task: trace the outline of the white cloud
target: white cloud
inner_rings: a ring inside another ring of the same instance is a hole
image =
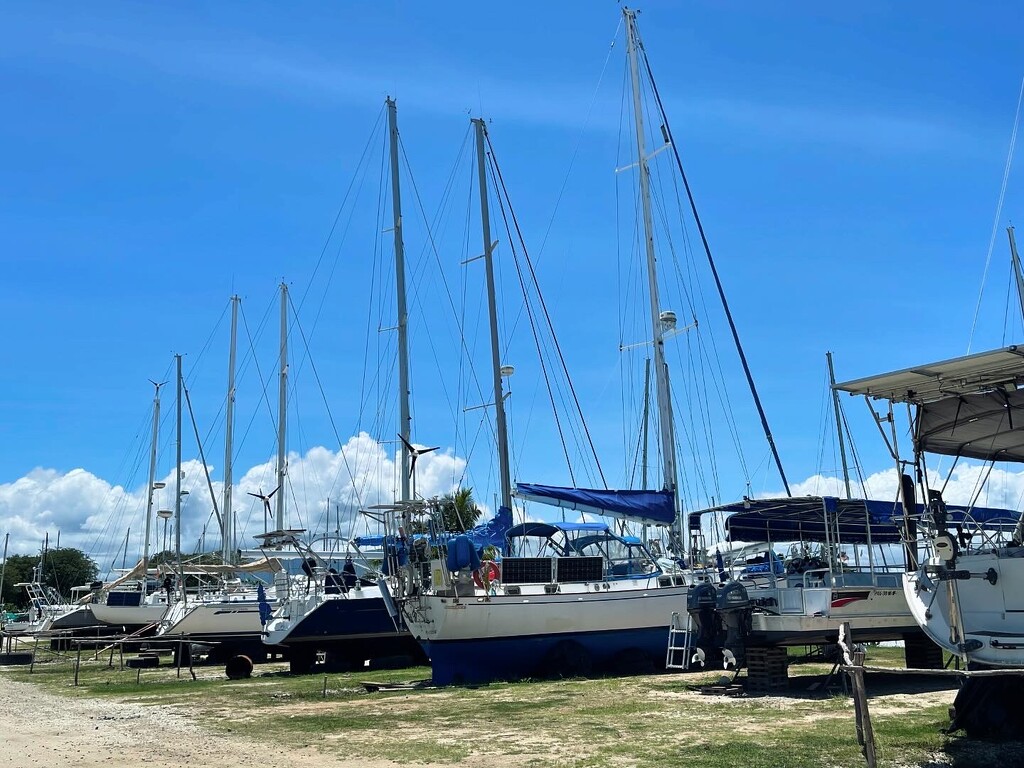
[[[943,497],[948,503],[1020,510],[1024,497],[1024,471],[1015,472],[997,467],[989,470],[985,464],[963,462],[955,468],[947,481],[946,476],[949,472],[929,468],[929,488],[943,490]],[[852,481],[852,496],[883,500],[896,500],[898,495],[898,478],[895,468],[871,474],[865,478],[863,489],[858,481]],[[814,475],[791,486],[793,496],[820,495],[845,496],[844,482],[840,478]],[[766,497],[785,495],[780,493],[765,493]]]
[[[80,468],[65,472],[38,467],[23,477],[0,486],[0,533],[10,533],[9,554],[37,553],[47,532],[52,547],[60,534],[60,545],[80,548],[96,560],[102,572],[126,559],[130,565],[140,553],[146,504],[145,485],[128,490]],[[317,446],[302,454],[288,453],[285,493],[285,525],[323,533],[341,526],[343,536],[354,535],[373,528],[357,510],[394,500],[398,483],[395,450],[363,432],[350,438],[339,451]],[[946,471],[930,470],[930,486],[943,489],[946,501],[1019,510],[1024,502],[1024,473],[962,461],[944,485]],[[219,547],[219,533],[212,515],[213,507],[201,462],[191,459],[183,464],[182,489],[189,491],[182,504],[182,548],[189,552],[196,550],[204,525],[208,525],[207,550]],[[239,529],[239,546],[252,547],[254,534],[264,531],[263,504],[247,493],[271,492],[276,485],[276,456],[236,474],[233,506]],[[465,473],[466,461],[449,450],[426,453],[417,462],[417,493],[425,498],[454,490]],[[867,475],[864,485],[868,498],[887,500],[897,499],[898,482],[895,468]],[[841,479],[816,474],[792,485],[793,495],[845,495]],[[174,472],[159,479],[167,485],[154,496],[152,551],[161,549],[162,521],[156,518],[156,509],[173,507]],[[222,499],[223,486],[219,480],[212,483],[219,507]],[[122,555],[127,528],[132,530],[127,559]],[[860,483],[854,483],[854,496],[862,495]],[[220,468],[211,465],[211,474],[220,477]]]
[[[56,544],[59,530],[60,545],[80,548],[96,560],[102,571],[121,563],[126,531],[132,530],[126,561],[133,563],[141,550],[145,523],[146,487],[127,490],[80,468],[63,473],[53,469],[37,468],[18,480],[0,485],[0,533],[10,533],[9,554],[30,554],[38,552],[47,532],[51,547]],[[339,512],[343,536],[366,529],[358,509],[394,500],[397,482],[395,453],[363,432],[349,439],[339,451],[317,446],[302,454],[289,452],[284,493],[286,527],[307,528],[318,534],[336,527]],[[188,491],[182,502],[182,550],[195,551],[205,524],[208,531],[206,550],[219,547],[220,535],[212,515],[213,505],[201,461],[191,460],[182,463],[182,490]],[[232,503],[239,528],[239,546],[253,546],[252,536],[264,530],[263,503],[247,493],[271,492],[276,485],[276,456],[263,463],[237,473]],[[452,491],[465,471],[466,461],[447,450],[423,454],[416,465],[417,495],[428,497]],[[159,508],[173,508],[175,480],[174,472],[160,479],[167,487],[155,492],[151,550],[162,549],[163,522],[154,515]],[[219,508],[222,500],[223,484],[219,481],[211,483]],[[219,475],[219,468],[210,465],[211,475]],[[329,498],[331,503],[330,518],[325,515]]]

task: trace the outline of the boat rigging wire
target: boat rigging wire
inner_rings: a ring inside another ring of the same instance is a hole
[[[362,505],[362,497],[355,481],[355,476],[349,463],[337,425],[329,405],[324,387],[318,371],[312,357],[308,356],[311,370],[327,411],[328,420],[339,446],[339,452],[351,482],[358,504]],[[297,329],[304,346],[308,352],[309,342],[304,330],[298,319],[296,308],[289,295],[288,301],[293,313],[293,327]]]
[[[546,366],[544,362],[540,342],[529,301],[527,285],[522,272],[517,251],[508,225],[510,217],[530,276],[530,280],[536,293],[547,329],[550,334],[559,363],[572,396],[572,401],[578,416],[602,483],[607,489],[607,483],[573,383],[541,289],[533,263],[527,250],[518,219],[512,207],[505,182],[495,156],[491,140],[489,134],[485,136],[488,147],[492,176],[501,192],[498,196],[499,205],[509,237],[510,245],[523,293],[523,305],[528,313],[543,372],[557,423],[559,422]],[[572,474],[571,464],[559,423],[558,431],[566,454],[566,460]],[[508,213],[506,214],[506,200],[508,204]]]
[[[1005,166],[999,194],[983,272],[982,280],[966,352],[970,353],[980,311],[984,290],[1001,216],[1013,158],[1020,119],[1022,103],[1024,99],[1024,78],[1022,78]]]
[[[648,80],[662,119],[662,126],[675,158],[698,230],[734,340],[749,387],[778,470],[786,490],[787,496],[791,496],[790,487],[748,364],[727,300],[695,202],[668,120],[652,71],[645,49],[637,33],[639,47],[648,76]]]
[[[410,171],[409,176],[416,205],[426,230],[426,242],[423,250],[429,250],[434,259],[449,308],[457,326],[460,348],[463,354],[459,355],[459,370],[460,394],[462,381],[466,380],[476,387],[475,396],[482,402],[486,399],[466,336],[465,313],[458,310],[451,288],[446,278],[434,230],[427,216],[415,178]],[[440,219],[443,209],[452,195],[457,172],[463,161],[469,142],[471,127],[467,129],[445,188],[445,195],[434,221]],[[438,359],[435,347],[431,344],[436,366],[441,374],[442,387],[453,413],[457,415],[454,422],[459,425],[458,409],[444,385],[446,378]],[[468,447],[467,459],[456,485],[461,487],[468,471],[470,456],[479,439],[479,428],[477,435]],[[407,170],[411,168],[400,138],[399,145]],[[494,434],[493,425],[486,419],[481,419],[481,428],[485,423],[493,438]],[[469,222],[467,216],[466,223],[466,252],[468,252],[468,234]],[[463,377],[464,366],[468,366],[469,376]],[[468,188],[468,194],[472,199],[472,183]],[[417,291],[414,295],[414,301],[419,305]],[[465,297],[465,281],[463,281],[463,300]],[[456,402],[461,398],[457,393]],[[466,304],[464,299],[462,305],[464,309]],[[480,327],[478,322],[472,327]]]
[[[210,476],[209,467],[206,460],[202,442],[194,412],[192,406],[188,387],[183,386],[182,389],[196,440],[200,458],[211,497],[213,505],[213,512],[216,517],[218,525],[223,529],[223,523]]]
[[[442,196],[438,211],[435,215],[433,227],[428,221],[408,157],[400,136],[399,145],[407,174],[413,190],[416,204],[421,213],[428,236],[429,244],[425,244],[421,251],[431,250],[435,257],[441,281],[450,297],[450,290],[438,257],[433,233],[453,193],[457,167],[461,165],[462,159],[468,146],[469,130],[467,129],[451,172],[448,177]],[[458,413],[456,402],[449,391],[447,381],[434,341],[434,334],[424,333],[430,349],[441,386],[450,413],[454,416]],[[421,299],[422,281],[415,279],[415,273],[412,282],[412,303],[423,311],[424,318],[429,316]],[[461,336],[462,326],[459,324],[454,302],[450,300],[451,309]]]
[[[382,122],[385,112],[383,106],[378,113],[376,121],[370,133],[354,172],[324,243],[319,256],[298,304],[300,308],[304,305],[307,296],[310,291],[346,205],[359,177],[359,171],[365,160],[378,129]],[[321,310],[326,299],[326,288],[331,283],[329,278],[315,318],[319,318]],[[333,276],[335,270],[332,266],[331,275]],[[351,223],[351,213],[349,220]]]

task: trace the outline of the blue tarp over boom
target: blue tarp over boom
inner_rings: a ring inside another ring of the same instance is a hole
[[[900,543],[904,520],[903,506],[900,502],[811,496],[786,498],[752,499],[691,513],[689,519],[691,531],[700,526],[700,516],[713,511],[728,514],[725,524],[729,541],[824,541],[834,538],[837,519],[840,542],[852,544],[867,542],[867,520],[869,519],[872,544]],[[1019,513],[1010,510],[974,507],[968,511],[963,505],[947,504],[949,525],[961,524],[968,518],[985,528],[1002,528],[1015,525]],[[827,533],[823,522],[827,510],[830,524]],[[918,504],[918,516],[926,511]]]
[[[507,532],[511,527],[513,522],[511,509],[502,506],[496,515],[490,520],[464,532],[477,548],[481,549],[487,546],[493,546],[503,552]],[[352,541],[356,546],[364,548],[381,547],[385,544],[385,536],[377,534],[357,537]],[[412,538],[429,538],[431,546],[436,546],[446,543],[459,533],[452,532],[438,532],[428,536],[424,534],[414,534]],[[387,536],[388,542],[393,544],[394,536]]]
[[[634,520],[646,523],[669,525],[675,521],[675,495],[670,491],[634,490],[603,490],[570,488],[523,483],[516,483],[516,496],[523,499],[591,514]]]

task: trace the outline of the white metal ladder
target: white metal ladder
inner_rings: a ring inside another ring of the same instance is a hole
[[[691,616],[686,612],[684,621],[679,612],[673,612],[671,616],[665,665],[666,669],[689,670],[692,647]]]

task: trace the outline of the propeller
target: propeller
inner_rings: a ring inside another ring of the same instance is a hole
[[[259,489],[259,493],[247,492],[249,495],[262,500],[264,504],[265,519],[269,519],[271,516],[271,510],[270,499],[279,491],[281,486],[280,485],[268,494],[263,494],[262,489]]]
[[[411,454],[410,471],[410,476],[414,475],[415,465],[419,456],[430,452],[438,450],[440,446],[425,448],[417,448],[414,446],[399,433],[398,437],[406,447]]]

